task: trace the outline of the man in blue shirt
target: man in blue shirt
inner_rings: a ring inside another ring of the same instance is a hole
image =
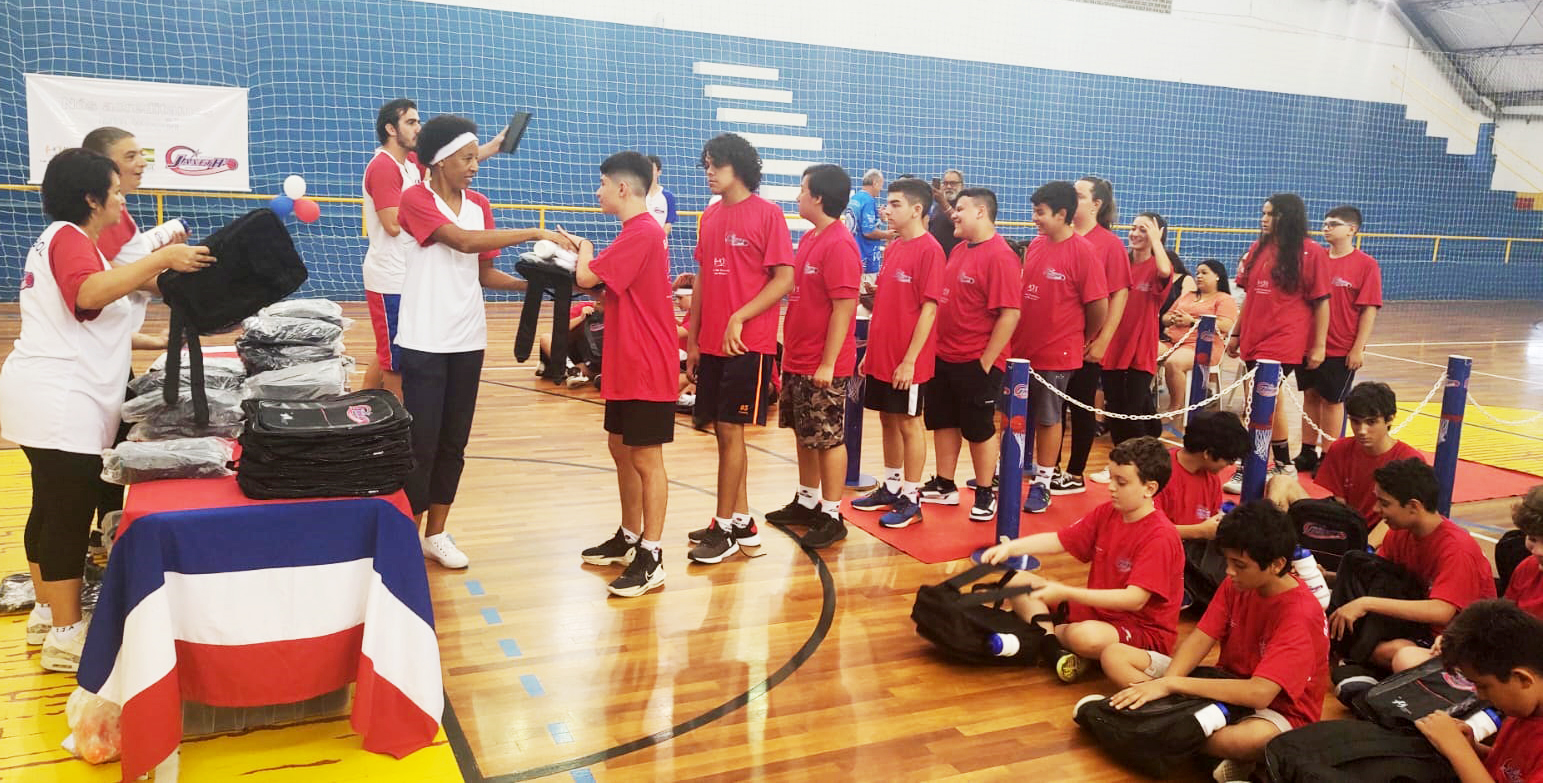
[[[895,238],[896,233],[886,228],[879,215],[878,198],[885,185],[884,175],[878,169],[870,169],[865,172],[860,189],[854,193],[843,216],[843,222],[853,233],[862,257],[864,275],[872,275],[878,273],[881,267],[883,242]]]

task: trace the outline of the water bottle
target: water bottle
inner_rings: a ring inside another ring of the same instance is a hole
[[[1220,511],[1224,514],[1228,513],[1235,509],[1237,505],[1234,501],[1225,501],[1221,504]]]
[[[1496,732],[1503,721],[1503,716],[1499,711],[1493,708],[1485,708],[1475,712],[1463,721],[1471,727],[1475,742],[1482,742]]]
[[[187,236],[187,229],[181,220],[174,219],[156,226],[145,232],[150,245],[151,250],[156,250],[172,243],[173,239],[180,235]]]
[[[1194,716],[1201,728],[1204,736],[1208,737],[1221,728],[1227,725],[1230,713],[1226,705],[1219,702],[1214,702],[1197,711]]]
[[[999,657],[1011,657],[1017,655],[1021,649],[1021,641],[1018,635],[1009,633],[993,633],[988,639],[988,647],[992,655]]]
[[[1309,588],[1322,607],[1326,609],[1330,600],[1331,592],[1322,573],[1317,564],[1314,556],[1304,547],[1298,546],[1292,555],[1292,565],[1297,574]]]

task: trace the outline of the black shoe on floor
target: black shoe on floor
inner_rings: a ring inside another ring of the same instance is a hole
[[[804,546],[813,549],[819,549],[827,547],[847,537],[847,530],[844,518],[839,515],[833,516],[823,513],[817,513],[818,519],[800,539],[800,543]]]

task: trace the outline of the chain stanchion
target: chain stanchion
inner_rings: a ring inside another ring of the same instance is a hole
[[[1513,421],[1499,418],[1491,413],[1475,398],[1470,390],[1467,401],[1480,413],[1495,423],[1510,427],[1519,427],[1528,425],[1543,419],[1543,411],[1527,418]]]
[[[1448,377],[1447,373],[1442,373],[1422,400],[1408,415],[1401,423],[1390,429],[1390,435],[1395,437],[1412,422],[1431,400],[1437,392],[1443,389]]]
[[[1033,443],[1033,432],[1028,419],[1028,385],[1031,374],[1030,363],[1023,359],[1008,359],[1003,385],[999,392],[998,407],[1006,419],[1001,433],[998,470],[999,484],[997,503],[996,538],[993,544],[1005,538],[1011,541],[1019,536],[1024,473],[1023,462]],[[1038,560],[1029,556],[1010,559],[1004,566],[1026,571],[1038,566]],[[979,561],[984,548],[974,553],[973,559]]]
[[[875,488],[879,482],[873,476],[862,473],[861,464],[863,416],[863,397],[865,381],[862,375],[855,373],[848,381],[844,415],[845,420],[844,441],[847,457],[846,487],[865,492]],[[855,329],[857,366],[861,364],[865,354],[871,318],[858,316]]]
[[[1260,359],[1256,362],[1251,406],[1248,425],[1252,435],[1252,450],[1244,460],[1241,498],[1244,503],[1259,499],[1263,496],[1271,457],[1271,445],[1274,415],[1281,376],[1280,362]]]
[[[1437,510],[1444,516],[1450,515],[1462,426],[1468,395],[1468,385],[1473,360],[1469,357],[1458,355],[1450,355],[1443,383],[1437,383],[1444,388],[1441,416],[1433,465],[1438,485]]]
[[[1217,319],[1212,315],[1202,315],[1191,330],[1197,333],[1188,399],[1191,409],[1186,415],[1186,423],[1193,418],[1195,406],[1206,397],[1208,376],[1212,357],[1213,345],[1216,334],[1215,324]],[[1175,344],[1182,344],[1183,338]]]

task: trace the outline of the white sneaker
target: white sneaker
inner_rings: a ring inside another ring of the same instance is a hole
[[[45,614],[40,611],[40,607],[35,604],[27,619],[26,630],[26,644],[32,646],[42,645],[52,625],[52,617],[51,612]]]
[[[1243,476],[1242,467],[1238,467],[1230,479],[1222,485],[1224,493],[1236,495],[1240,495],[1242,490]]]
[[[1086,474],[1085,478],[1089,481],[1102,484],[1108,484],[1111,480],[1109,470],[1107,468]]]
[[[1256,764],[1227,759],[1222,761],[1213,769],[1212,778],[1217,783],[1250,783]]]
[[[59,628],[50,629],[42,645],[41,658],[42,669],[55,672],[74,673],[78,671],[81,657],[88,630],[88,620],[83,618],[69,634],[63,634]]]
[[[677,407],[686,408],[690,408],[694,406],[696,401],[696,394],[683,392],[679,396],[677,400]]]
[[[422,549],[426,558],[433,559],[446,568],[457,569],[463,569],[469,567],[469,559],[456,545],[448,533],[434,534],[423,539]]]

